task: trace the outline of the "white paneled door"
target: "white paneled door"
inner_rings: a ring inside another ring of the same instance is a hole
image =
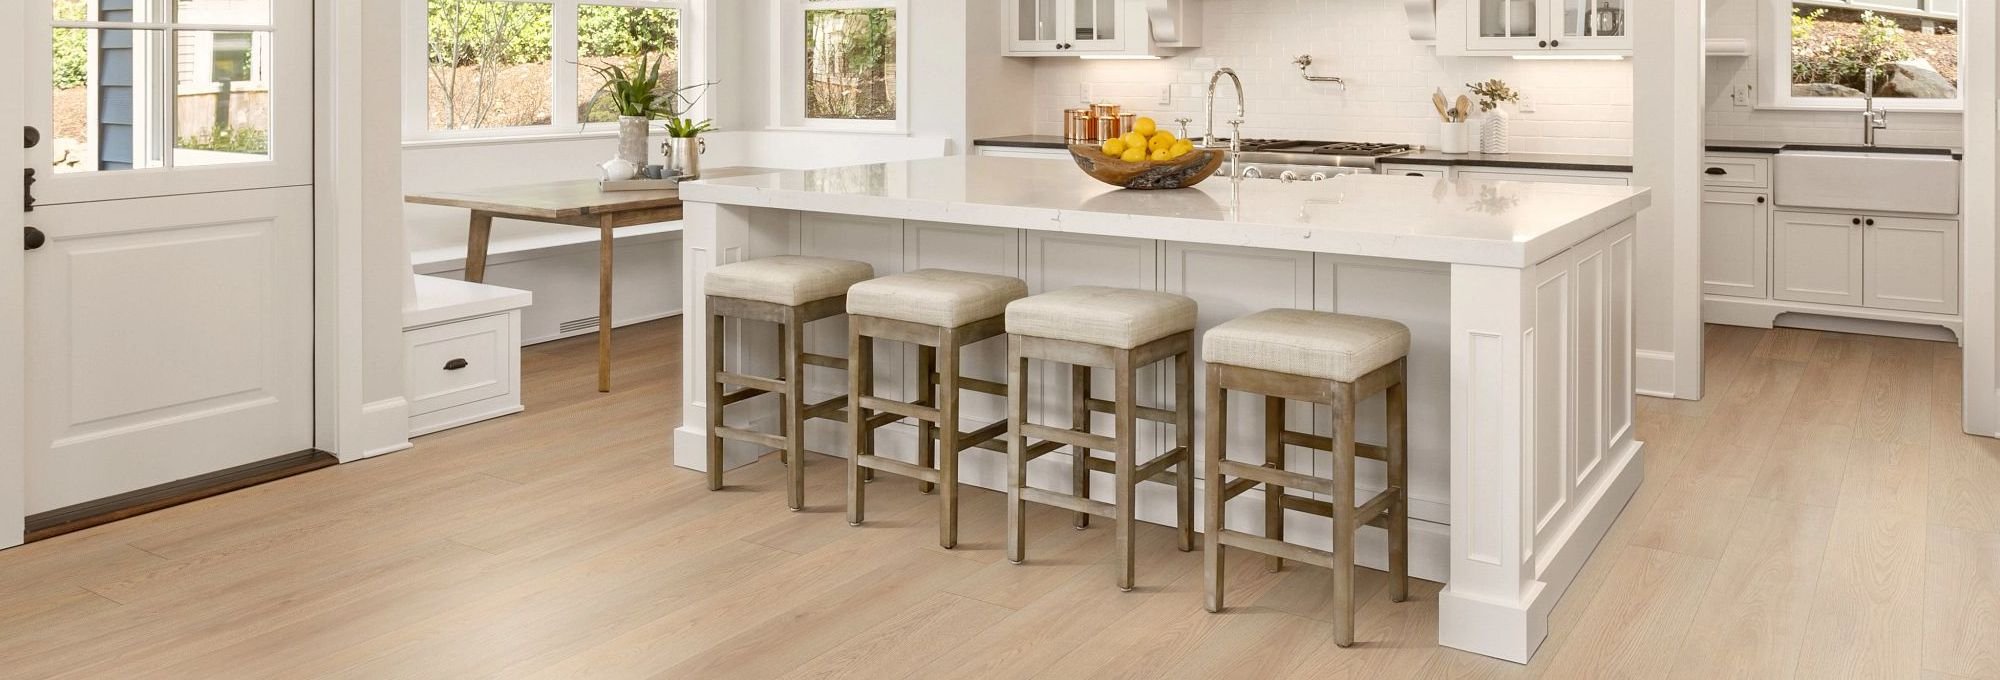
[[[42,138],[24,155],[37,201],[24,217],[43,239],[25,255],[26,397],[25,511],[31,515],[309,449],[312,445],[313,258],[311,0],[29,0],[24,32],[27,122]]]

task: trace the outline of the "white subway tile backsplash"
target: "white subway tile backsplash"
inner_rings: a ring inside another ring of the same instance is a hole
[[[1629,61],[1514,61],[1510,59],[1437,57],[1431,47],[1408,40],[1406,18],[1399,3],[1374,0],[1210,0],[1205,3],[1204,47],[1159,61],[1096,61],[1056,58],[1036,59],[1035,133],[1061,134],[1061,110],[1077,106],[1079,89],[1087,83],[1096,99],[1119,104],[1165,123],[1187,116],[1196,135],[1204,129],[1207,71],[1195,68],[1197,59],[1232,68],[1242,76],[1249,104],[1244,131],[1247,136],[1414,143],[1436,147],[1439,122],[1429,97],[1439,87],[1455,99],[1469,82],[1499,77],[1534,99],[1536,113],[1515,113],[1511,145],[1514,151],[1630,155],[1632,146],[1632,71]],[[1313,55],[1313,74],[1345,77],[1349,87],[1303,81],[1292,59],[1301,54]],[[1235,112],[1234,92],[1225,81],[1219,94],[1217,117],[1225,120]],[[1171,105],[1158,105],[1160,87],[1171,84]]]

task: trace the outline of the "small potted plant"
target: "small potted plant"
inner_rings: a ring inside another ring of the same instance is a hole
[[[1481,153],[1504,154],[1509,152],[1509,138],[1510,116],[1501,104],[1518,102],[1519,94],[1503,81],[1496,79],[1466,85],[1476,99],[1478,106],[1483,114]]]
[[[646,145],[649,134],[650,121],[670,114],[672,110],[672,95],[661,90],[661,71],[665,58],[643,53],[631,69],[616,63],[587,67],[605,81],[592,99],[608,98],[619,115],[619,142],[617,158],[641,169],[647,165]]]
[[[665,159],[664,177],[690,179],[699,178],[699,155],[705,152],[705,141],[698,136],[714,129],[712,120],[706,119],[698,121],[683,115],[685,107],[665,119],[668,138],[662,145],[662,153]],[[701,97],[698,93],[693,99],[684,100],[688,108]],[[685,89],[675,92],[678,99]],[[696,87],[706,88],[708,82]]]

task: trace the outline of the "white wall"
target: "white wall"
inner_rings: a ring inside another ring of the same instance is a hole
[[[1538,111],[1517,115],[1512,126],[1512,151],[1625,155],[1632,153],[1632,68],[1629,62],[1541,61],[1433,56],[1434,49],[1410,40],[1402,3],[1377,0],[1211,0],[1204,4],[1204,46],[1159,61],[1091,61],[1063,58],[1035,58],[1034,131],[1043,134],[1061,134],[1061,110],[1082,104],[1081,86],[1089,85],[1093,97],[1151,115],[1165,125],[1180,115],[1193,118],[1192,129],[1198,135],[1205,125],[1204,98],[1210,68],[1196,68],[1196,61],[1234,68],[1243,78],[1248,99],[1246,136],[1437,144],[1438,117],[1429,98],[1436,87],[1456,96],[1468,82],[1500,77],[1531,98]],[[1349,87],[1304,81],[1291,61],[1300,54],[1312,54],[1314,74],[1346,77]],[[1234,94],[1224,82],[1218,119],[1233,113]],[[1157,99],[1163,86],[1171,86],[1171,103],[1162,107]],[[1228,134],[1218,120],[1218,134]]]
[[[1849,112],[1762,110],[1749,106],[1735,106],[1728,95],[1733,89],[1755,86],[1763,33],[1757,28],[1760,4],[1787,0],[1708,0],[1708,29],[1710,38],[1748,40],[1752,47],[1752,57],[1718,57],[1708,59],[1708,84],[1706,90],[1708,139],[1767,141],[1803,143],[1860,143],[1862,134],[1857,114]],[[1879,143],[1887,145],[1956,146],[1963,144],[1963,117],[1956,113],[1923,113],[1897,111],[1891,116],[1890,129],[1880,132]]]

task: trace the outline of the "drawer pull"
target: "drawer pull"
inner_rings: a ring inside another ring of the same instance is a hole
[[[469,365],[468,361],[462,358],[454,358],[444,364],[443,369],[449,371],[453,371],[463,369]]]
[[[1706,174],[1714,176],[1720,176],[1728,174],[1726,169],[1719,167],[1711,167],[1706,170]]]

